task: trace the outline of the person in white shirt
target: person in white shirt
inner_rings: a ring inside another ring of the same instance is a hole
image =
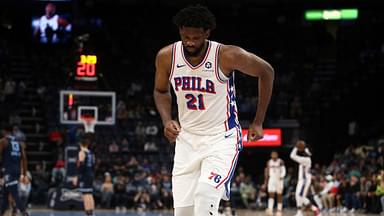
[[[267,215],[272,215],[273,213],[274,201],[275,194],[277,194],[277,213],[280,214],[282,213],[282,206],[283,208],[282,200],[283,186],[284,182],[284,178],[286,174],[286,170],[284,165],[284,161],[277,156],[279,156],[277,151],[272,151],[271,154],[271,158],[267,163],[267,165],[265,169],[265,184],[263,185],[267,185],[268,192],[269,196],[268,203],[268,207],[266,211]]]
[[[312,176],[310,171],[311,167],[311,154],[308,148],[306,148],[305,141],[299,140],[294,148],[290,154],[290,158],[299,164],[298,181],[295,196],[298,210],[296,216],[303,216],[302,210],[308,207],[314,212],[316,216],[320,214],[320,210],[316,206],[312,204],[307,197],[307,193],[310,185],[311,185],[311,180]]]
[[[35,30],[35,36],[38,37],[41,43],[57,43],[60,41],[59,32],[62,29],[69,32],[71,29],[71,25],[68,21],[56,14],[56,5],[52,3],[48,3],[45,8],[45,15],[41,16],[38,22],[38,25]]]
[[[335,193],[332,193],[332,189],[335,187],[335,183],[333,180],[333,176],[331,175],[327,175],[325,178],[327,182],[323,189],[320,193],[321,198],[323,206],[324,206],[327,211],[333,212],[335,211],[334,206],[335,197]]]

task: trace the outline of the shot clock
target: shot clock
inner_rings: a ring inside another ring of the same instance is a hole
[[[98,78],[96,66],[97,62],[97,56],[95,55],[80,55],[80,58],[78,62],[77,61],[75,77],[76,80],[85,81],[96,81]]]

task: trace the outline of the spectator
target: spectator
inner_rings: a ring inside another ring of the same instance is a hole
[[[139,187],[138,191],[134,198],[135,207],[137,211],[142,212],[148,210],[150,206],[151,200],[150,196],[147,190],[147,189]]]
[[[101,206],[104,208],[108,208],[108,210],[111,206],[112,197],[114,192],[113,190],[114,188],[112,183],[112,179],[110,173],[106,172],[104,175],[104,181],[101,186]]]
[[[333,176],[331,175],[327,175],[325,179],[326,179],[327,182],[323,189],[320,193],[321,199],[322,199],[322,203],[326,210],[330,212],[334,212],[335,211],[334,206],[334,204],[336,192],[334,188],[335,188],[335,184],[333,180]]]
[[[44,168],[43,164],[40,163],[36,164],[35,169],[33,173],[32,186],[33,187],[31,197],[32,195],[32,200],[38,204],[43,204],[46,200],[46,192],[48,189],[48,175]]]
[[[116,213],[121,213],[119,212],[125,213],[127,209],[126,206],[126,197],[125,193],[126,183],[125,177],[121,175],[118,175],[114,184],[114,191],[115,209]]]
[[[29,195],[30,197],[31,189],[32,185],[31,184],[32,177],[30,172],[28,170],[27,174],[27,178],[23,181],[20,180],[19,189],[18,188],[19,196],[23,206],[26,208],[28,207]]]
[[[360,206],[359,195],[360,190],[360,186],[358,177],[353,175],[354,176],[351,176],[348,184],[347,185],[345,192],[345,197],[344,201],[345,203],[345,207],[343,211],[346,212],[347,210],[351,213],[354,213],[356,209],[358,209]]]
[[[119,151],[119,147],[115,141],[113,140],[111,144],[110,143],[108,150],[109,148],[109,153],[113,153],[112,154],[120,152]]]
[[[256,201],[256,190],[252,183],[250,175],[245,178],[245,181],[240,184],[240,192],[244,206],[247,208],[249,208],[249,202],[253,202]]]

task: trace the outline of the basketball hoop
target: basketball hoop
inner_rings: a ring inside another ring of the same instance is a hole
[[[90,116],[82,116],[81,119],[82,124],[83,122],[85,132],[88,133],[93,133],[95,132],[95,128],[96,122],[95,118]]]

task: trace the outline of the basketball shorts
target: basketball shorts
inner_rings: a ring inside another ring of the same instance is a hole
[[[269,178],[268,183],[268,192],[271,193],[275,193],[282,194],[284,185],[284,181],[282,179],[278,178]]]
[[[93,192],[93,177],[87,176],[85,176],[80,178],[78,191],[84,194],[92,194]]]
[[[309,177],[310,178],[303,179],[299,179],[297,185],[295,193],[297,197],[307,197],[308,190],[311,184],[311,178]]]
[[[242,147],[241,142],[241,131],[240,127],[236,127],[225,132],[215,135],[198,135],[190,133],[182,129],[176,141],[175,150],[174,165],[172,173],[172,189],[174,201],[174,207],[185,207],[194,205],[194,196],[198,183],[206,183],[220,190],[220,198],[229,200],[230,194],[231,178],[233,177],[239,154]]]
[[[4,176],[4,186],[6,187],[10,187],[16,185],[18,185],[20,176],[20,174],[13,174],[5,173]]]

